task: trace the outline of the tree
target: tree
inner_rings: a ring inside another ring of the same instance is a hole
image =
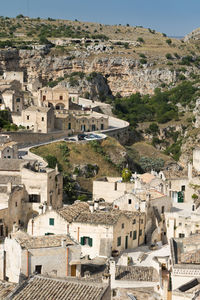
[[[169,46],[170,45],[172,44],[172,40],[171,39],[167,39],[166,42]]]
[[[52,155],[47,155],[45,158],[46,162],[47,160],[48,166],[49,168],[53,168],[53,170],[56,166],[57,162],[58,162],[56,157]]]
[[[20,14],[16,16],[17,19],[22,18],[24,18],[23,14]]]
[[[144,43],[144,39],[142,37],[138,37],[137,41],[143,43]]]
[[[122,172],[122,178],[123,182],[130,182],[130,178],[131,180],[132,173],[128,168],[124,168]]]
[[[166,56],[167,59],[173,59],[172,55],[169,53],[167,53]]]

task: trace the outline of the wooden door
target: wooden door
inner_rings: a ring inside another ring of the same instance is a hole
[[[71,276],[75,277],[76,275],[76,265],[71,265]]]

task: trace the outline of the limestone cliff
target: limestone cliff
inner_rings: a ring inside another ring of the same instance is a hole
[[[142,67],[141,66],[138,60],[136,60],[124,57],[116,57],[106,56],[102,57],[94,56],[92,60],[91,57],[75,58],[69,55],[61,56],[56,57],[48,54],[43,50],[21,50],[10,49],[8,50],[0,50],[0,70],[22,70],[25,72],[28,84],[39,78],[44,84],[51,80],[55,80],[58,78],[73,72],[83,72],[87,74],[94,72],[101,73],[107,80],[108,87],[104,86],[102,89],[102,84],[97,80],[95,84],[100,85],[98,91],[109,93],[109,88],[115,96],[115,94],[119,93],[123,96],[127,96],[138,91],[143,94],[149,93],[153,93],[154,89],[164,83],[166,84],[175,83],[177,79],[177,72],[173,71],[168,68],[157,68],[149,63]],[[83,85],[82,89],[83,93],[87,91],[87,87]]]

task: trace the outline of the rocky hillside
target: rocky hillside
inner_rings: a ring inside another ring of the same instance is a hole
[[[0,70],[24,70],[28,82],[33,82],[37,79],[41,80],[42,84],[46,84],[51,81],[61,81],[66,80],[68,84],[80,88],[83,97],[86,92],[90,93],[90,88],[84,87],[80,77],[79,80],[67,80],[73,72],[80,72],[86,76],[92,73],[99,73],[103,76],[107,86],[104,93],[107,96],[109,89],[113,95],[119,94],[123,96],[127,96],[139,91],[142,94],[152,94],[156,87],[170,86],[175,84],[184,78],[190,78],[199,72],[199,48],[197,44],[169,38],[164,34],[155,31],[155,30],[138,27],[124,26],[119,25],[113,26],[91,23],[85,23],[77,21],[29,19],[19,15],[16,19],[0,18],[0,46],[3,50],[0,51]],[[103,93],[101,89],[97,89],[97,97]],[[99,84],[98,79],[95,83]],[[92,92],[91,97],[95,95]]]
[[[131,126],[129,146],[132,147],[133,142],[140,141],[145,142],[147,146],[151,145],[158,151],[163,151],[176,160],[180,159],[183,164],[188,160],[191,154],[191,144],[184,148],[192,135],[192,144],[198,140],[193,133],[194,129],[199,127],[198,107],[193,114],[197,98],[199,98],[200,66],[200,51],[198,39],[199,30],[195,30],[183,40],[173,39],[150,28],[135,27],[118,25],[112,26],[85,22],[50,19],[46,20],[25,18],[21,15],[14,19],[0,17],[0,73],[6,70],[24,71],[28,87],[32,86],[32,92],[42,85],[54,86],[58,84],[79,90],[81,96],[111,103],[115,112],[119,117],[129,121]],[[174,86],[178,86],[175,94],[169,94]],[[139,97],[130,97],[137,92],[145,96]],[[154,95],[155,88],[161,89]],[[153,150],[148,154],[151,158]],[[181,83],[185,83],[179,89]],[[129,97],[126,99],[120,97]]]
[[[165,165],[173,161],[166,156],[155,149],[153,151],[153,146],[144,144],[142,146],[142,151],[140,156],[140,150],[141,144],[139,143],[131,147],[122,146],[119,142],[112,138],[109,137],[101,142],[94,141],[85,143],[61,142],[52,143],[48,145],[38,147],[32,149],[33,153],[43,157],[48,163],[50,167],[55,167],[56,163],[63,172],[65,178],[64,183],[69,198],[75,198],[79,195],[87,195],[89,198],[92,190],[92,181],[97,178],[107,176],[120,176],[123,168],[128,166],[133,172],[137,171],[142,172],[150,171],[152,167],[157,170],[159,170]],[[70,190],[73,194],[68,194]]]

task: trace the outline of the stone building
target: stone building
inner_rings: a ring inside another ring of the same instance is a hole
[[[69,94],[67,89],[61,86],[56,86],[52,88],[48,87],[45,87],[39,90],[38,95],[38,105],[41,106],[46,106],[48,107],[53,106],[53,108],[57,110],[64,109],[69,110]]]
[[[38,237],[31,237],[25,232],[19,230],[14,232],[8,237],[5,240],[1,254],[0,264],[1,268],[1,279],[6,279],[9,281],[18,283],[23,277],[28,277],[35,272],[39,274],[56,277],[76,276],[80,276],[80,263],[77,267],[77,262],[80,262],[81,247],[67,235],[46,236]]]
[[[17,159],[18,157],[18,150],[17,143],[11,140],[9,136],[7,135],[1,135],[0,138],[0,158],[3,159]]]
[[[166,235],[166,228],[165,217],[164,213],[170,210],[172,205],[171,200],[169,197],[154,189],[144,190],[139,189],[139,190],[135,189],[133,193],[126,193],[122,196],[117,199],[113,201],[113,207],[123,211],[123,210],[132,211],[132,212],[136,211],[140,211],[145,213],[147,218],[145,231],[146,243],[150,243],[152,244],[161,241],[165,244],[167,242]]]
[[[29,106],[28,108],[22,111],[21,117],[18,121],[17,125],[21,125],[25,127],[26,129],[31,130],[35,132],[48,133],[54,131],[54,113],[53,108],[47,107],[43,107]]]
[[[41,210],[45,211],[48,207],[57,209],[62,207],[62,175],[57,170],[41,167],[38,163],[33,161],[32,163],[18,159],[4,159],[0,161],[0,236],[6,236],[12,229],[14,223],[20,226],[26,227],[28,221],[33,215],[37,215]]]
[[[74,204],[60,209],[56,211],[49,211],[29,221],[28,226],[28,233],[35,236],[49,234],[63,234],[70,233],[70,235],[82,245],[82,251],[83,255],[88,255],[92,258],[100,256],[110,257],[113,250],[120,251],[131,248],[134,248],[144,243],[146,218],[145,220],[145,213],[114,210],[102,211],[98,208],[98,203],[95,204],[95,208],[93,211],[93,203],[90,203],[90,208],[87,203],[76,203]]]
[[[193,202],[194,200],[193,196],[194,194],[198,197],[199,191],[198,187],[200,184],[200,148],[196,147],[193,151],[193,162],[188,164],[187,170],[182,168],[181,167],[177,165],[171,168],[169,166],[168,170],[161,171],[159,174],[162,178],[165,183],[166,187],[167,194],[172,198],[172,202],[174,203]]]
[[[23,93],[18,90],[12,89],[11,90],[11,86],[9,87],[0,86],[0,109],[2,110],[7,109],[11,112],[20,112],[23,110],[24,106],[24,98]]]
[[[104,177],[93,181],[93,198],[94,200],[99,199],[103,199],[107,202],[111,203],[118,198],[122,196],[126,193],[132,192],[135,186],[135,182],[122,182],[122,178],[120,176],[119,178],[115,177]]]
[[[188,283],[190,281],[200,277],[199,262],[200,264],[200,235],[199,234],[195,235],[192,235],[188,237],[176,239],[170,239],[171,254],[172,270],[171,274],[172,282],[172,290],[175,290],[184,284]]]
[[[172,238],[179,238],[188,237],[192,234],[195,234],[200,233],[200,206],[196,207],[196,205],[192,202],[188,203],[175,203],[169,212],[165,212],[165,216],[167,232],[167,237],[169,241]]]
[[[70,134],[78,133],[82,132],[97,131],[104,130],[108,129],[109,125],[108,120],[108,116],[94,112],[90,111],[83,111],[79,110],[77,111],[72,111],[68,112],[64,111],[56,111],[55,114],[55,128],[58,129],[66,131]]]
[[[24,80],[24,72],[18,71],[5,71],[3,75],[3,79],[7,82],[12,81],[17,81],[21,83],[23,86]]]

